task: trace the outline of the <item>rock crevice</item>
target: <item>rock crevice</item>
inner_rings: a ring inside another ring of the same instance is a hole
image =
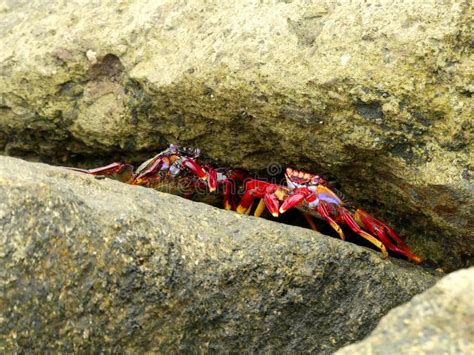
[[[395,227],[430,265],[452,270],[472,263],[474,232],[471,207],[474,199],[471,185],[472,125],[472,59],[470,53],[471,6],[468,0],[443,1],[429,0],[421,5],[410,0],[315,2],[300,0],[281,2],[230,1],[218,6],[202,0],[188,2],[127,0],[115,5],[95,2],[83,4],[54,1],[46,5],[41,1],[3,3],[0,31],[0,148],[4,153],[62,164],[92,164],[117,159],[136,162],[171,143],[200,147],[213,162],[258,171],[273,162],[337,178],[347,196]],[[443,203],[432,197],[442,195]]]

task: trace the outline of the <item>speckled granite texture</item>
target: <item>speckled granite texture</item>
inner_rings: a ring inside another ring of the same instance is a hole
[[[377,327],[368,338],[356,344],[344,348],[337,352],[336,355],[371,354],[377,355],[416,354],[422,355],[439,354],[464,354],[468,355],[474,353],[474,268],[469,268],[452,273],[441,280],[433,287],[421,294],[415,297],[407,303],[392,310],[381,321]]]

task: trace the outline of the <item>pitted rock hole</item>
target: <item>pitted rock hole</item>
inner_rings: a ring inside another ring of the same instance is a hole
[[[112,54],[107,54],[99,61],[91,67],[90,74],[91,77],[103,77],[116,78],[120,77],[124,70],[124,67],[120,60],[116,55]]]
[[[364,117],[365,118],[370,121],[376,121],[374,120],[379,119],[383,118],[383,114],[380,103],[376,102],[372,102],[368,103],[358,102],[355,106],[357,113]]]

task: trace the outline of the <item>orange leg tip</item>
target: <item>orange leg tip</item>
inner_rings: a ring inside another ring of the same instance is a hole
[[[245,214],[247,210],[247,208],[240,205],[239,205],[236,210],[237,213],[241,214]]]
[[[262,216],[261,215],[264,211],[266,206],[265,205],[264,199],[261,198],[258,204],[256,210],[255,208],[254,216],[258,217]]]
[[[340,237],[341,240],[345,241],[346,239],[345,235],[339,226],[340,225],[334,224],[331,223],[331,225],[336,232],[337,232]]]

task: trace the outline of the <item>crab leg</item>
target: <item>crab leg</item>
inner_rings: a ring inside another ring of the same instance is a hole
[[[195,175],[200,179],[205,180],[207,179],[207,175],[200,165],[190,158],[186,158],[181,162],[182,166],[187,168]]]
[[[346,239],[344,234],[341,228],[337,223],[331,216],[328,209],[328,205],[326,201],[320,201],[317,207],[317,210],[321,217],[328,222],[331,226],[339,235],[342,240]]]
[[[216,191],[218,183],[217,172],[217,171],[210,166],[208,165],[207,165],[204,167],[207,172],[208,182],[209,191],[212,192]]]
[[[79,172],[93,175],[98,176],[108,176],[116,179],[122,182],[128,182],[132,179],[133,175],[133,166],[128,164],[115,162],[113,163],[102,167],[91,169],[84,169],[69,167],[67,169]]]
[[[237,213],[245,213],[252,204],[255,198],[263,198],[265,205],[270,212],[274,217],[278,217],[278,211],[280,206],[278,195],[277,197],[278,188],[276,185],[261,181],[255,180],[249,180],[245,185],[245,189],[246,191],[242,197],[240,202],[237,208]]]
[[[246,176],[243,172],[236,170],[232,170],[229,172],[221,172],[217,174],[217,183],[223,185],[223,196],[224,208],[227,210],[236,210],[237,208],[236,198],[237,192],[237,187],[245,181]]]
[[[238,206],[237,207],[236,211],[241,214],[245,214],[245,213],[252,205],[254,200],[254,196],[255,190],[249,190],[244,193]]]
[[[275,193],[267,191],[264,196],[264,202],[268,210],[269,210],[273,217],[277,218],[278,217],[279,205],[279,201]]]
[[[148,160],[142,163],[136,170],[137,177],[141,178],[147,175],[153,174],[162,169],[162,167],[166,169],[169,168],[170,164],[174,162],[177,156],[170,156],[170,158],[161,153],[156,155]]]
[[[388,236],[392,238],[400,247],[402,249],[407,252],[410,252],[410,249],[392,229],[381,221],[371,215],[365,211],[358,209],[355,213],[354,217],[359,224],[369,230],[372,234],[376,234],[376,230],[379,230],[388,240]]]
[[[386,258],[388,257],[388,253],[384,243],[383,243],[371,235],[361,229],[347,209],[343,207],[340,207],[340,213],[343,220],[354,232],[358,234],[362,237],[367,240],[380,249],[384,257]]]
[[[116,162],[115,162],[105,166],[101,167],[92,169],[88,169],[68,168],[72,170],[73,170],[87,173],[95,175],[106,175],[110,174],[115,173],[121,170],[124,165],[124,164]]]
[[[148,177],[154,175],[161,170],[169,168],[170,164],[170,160],[168,157],[158,156],[141,165],[142,168],[137,169],[137,175],[134,179],[133,183],[139,185]]]
[[[242,214],[246,212],[251,205],[253,204],[254,198],[264,198],[266,189],[269,184],[265,182],[257,180],[252,179],[245,183],[244,193],[236,210],[237,212]]]
[[[223,193],[223,197],[224,207],[226,210],[230,210],[233,209],[232,201],[230,199],[231,192],[232,188],[232,184],[229,180],[225,180],[223,184],[224,184]]]
[[[254,216],[259,217],[260,217],[263,212],[264,211],[266,206],[265,202],[263,198],[261,198],[254,213]]]
[[[126,164],[115,162],[105,166],[92,169],[84,169],[71,167],[67,167],[67,169],[89,174],[96,175],[109,175],[120,171]]]
[[[375,233],[383,242],[387,247],[388,249],[400,254],[415,262],[415,263],[419,263],[423,260],[421,258],[412,254],[411,252],[407,251],[401,249],[395,245],[387,238],[383,231],[379,229],[375,229]]]
[[[244,193],[238,206],[236,211],[241,214],[249,214],[252,208],[253,204],[255,198],[260,198],[263,200],[264,204],[274,217],[278,217],[278,213],[279,201],[273,193],[269,193],[258,191],[257,189],[253,189],[248,191]],[[261,201],[259,204],[254,214],[259,217],[263,211],[261,205],[260,207]]]
[[[371,216],[366,212],[358,209],[355,213],[355,220],[361,223],[365,227],[373,234],[377,236],[386,246],[388,249],[400,254],[417,263],[421,263],[421,258],[412,254],[410,250],[406,244],[402,242],[398,236],[387,226],[377,219]],[[400,248],[391,241],[388,235],[389,235],[399,244],[401,248]],[[392,233],[397,237],[393,238]]]

